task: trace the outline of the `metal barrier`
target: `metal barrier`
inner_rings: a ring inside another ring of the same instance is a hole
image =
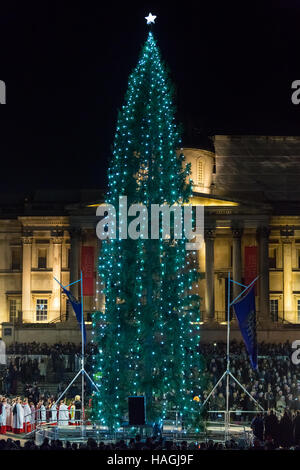
[[[45,422],[39,418],[38,414],[40,410],[36,410],[36,424],[35,428],[36,442],[42,442],[45,437],[48,437],[50,440],[57,439],[73,441],[80,441],[85,440],[89,437],[93,437],[96,441],[114,441],[120,439],[128,439],[138,434],[144,435],[153,435],[153,425],[137,426],[132,426],[124,422],[119,428],[112,432],[108,427],[103,425],[100,421],[90,421],[87,417],[71,423],[70,419],[65,425],[60,419],[56,422]],[[167,418],[161,424],[161,435],[172,440],[177,441],[185,440],[189,438],[196,442],[201,437],[205,438],[205,433],[194,432],[194,433],[189,432],[179,412],[171,410],[167,413]]]
[[[127,423],[123,423],[119,428],[112,432],[108,427],[103,425],[100,421],[92,422],[85,418],[72,422],[69,418],[66,424],[63,419],[54,420],[44,421],[39,414],[41,410],[35,410],[35,423],[27,437],[31,437],[34,432],[35,434],[36,442],[42,443],[45,436],[51,440],[58,439],[66,441],[66,440],[79,442],[84,441],[89,437],[93,437],[97,441],[115,441],[121,439],[125,440],[135,436],[138,433],[144,437],[148,435],[152,435],[153,426],[131,426]],[[243,439],[248,445],[252,443],[253,439],[253,434],[249,421],[234,422],[233,416],[237,414],[242,415],[249,416],[257,414],[257,411],[229,410],[230,421],[228,433],[225,439],[225,410],[212,410],[208,411],[212,418],[204,421],[204,430],[196,432],[190,429],[187,424],[178,411],[169,410],[167,418],[162,422],[161,435],[165,438],[175,441],[190,440],[194,442],[202,442],[211,439],[215,441],[224,442],[230,437],[237,439]],[[215,415],[222,419],[215,419],[213,415]]]
[[[234,410],[229,410],[229,416],[231,417],[232,414],[239,415],[245,414],[243,415],[252,414],[258,414],[256,413],[263,414],[267,414],[268,412],[267,410],[261,411],[263,410],[241,410],[238,409]],[[209,410],[208,413],[220,414],[224,414],[225,416],[226,411],[224,410]],[[275,409],[274,412],[278,417],[282,417],[284,415]]]
[[[250,415],[263,414],[267,414],[269,411],[247,410],[229,410],[229,428],[228,432],[229,436],[242,438],[249,444],[251,444],[253,440],[253,433],[251,427],[251,422],[253,418],[249,421],[245,421],[233,422],[232,416],[235,415],[248,417]],[[225,425],[225,418],[226,410],[211,410],[207,412],[223,419],[218,420],[214,419],[206,421],[205,425],[206,429],[206,434],[209,435],[216,437],[216,435],[220,434],[224,434],[224,438],[223,441],[225,441],[226,426]],[[280,417],[283,415],[275,409],[274,413]]]
[[[80,426],[88,424],[88,420],[82,419],[76,421],[71,419],[70,414],[69,414],[68,418],[60,416],[60,413],[65,413],[65,409],[60,412],[59,410],[41,410],[40,408],[24,416],[24,425],[26,437],[30,437],[34,432],[39,431],[46,428],[51,431],[51,428],[56,436],[58,432],[57,428],[61,427],[76,426]],[[30,416],[30,420],[26,419]],[[53,416],[54,412],[56,416]],[[52,437],[56,439],[58,437]],[[81,410],[77,410],[80,411],[81,416]]]

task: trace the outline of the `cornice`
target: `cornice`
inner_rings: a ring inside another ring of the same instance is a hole
[[[18,219],[24,227],[33,227],[37,229],[41,227],[45,228],[49,227],[53,228],[54,227],[68,227],[69,225],[69,217],[61,216],[19,216]]]

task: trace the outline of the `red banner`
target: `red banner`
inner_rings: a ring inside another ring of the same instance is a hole
[[[247,285],[251,283],[255,278],[257,275],[257,247],[255,246],[245,246],[244,257],[244,267],[245,265],[244,274],[244,284]]]
[[[81,267],[83,279],[83,295],[88,296],[94,296],[94,247],[88,246],[82,246],[81,253]]]

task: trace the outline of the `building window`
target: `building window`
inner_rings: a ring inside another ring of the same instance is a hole
[[[276,248],[270,248],[269,251],[269,268],[276,268]]]
[[[47,321],[48,307],[48,300],[46,299],[37,299],[36,302],[36,321],[39,322]]]
[[[297,302],[297,320],[299,324],[300,322],[300,299],[298,299]]]
[[[17,247],[16,248],[12,248],[11,253],[11,269],[14,270],[20,270],[21,268],[21,248]]]
[[[38,268],[41,269],[45,269],[47,266],[47,250],[45,249],[39,248],[38,251]]]
[[[278,320],[278,299],[271,299],[270,302],[270,309],[271,317],[272,321],[277,322]]]
[[[203,163],[199,158],[197,161],[197,184],[199,185],[203,185]]]
[[[67,268],[71,269],[70,268],[70,257],[71,249],[69,248],[67,248]]]
[[[9,320],[11,323],[15,323],[18,321],[19,317],[19,313],[21,310],[21,299],[10,299],[9,302]]]

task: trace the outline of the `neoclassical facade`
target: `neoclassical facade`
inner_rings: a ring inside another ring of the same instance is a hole
[[[257,318],[260,330],[274,333],[279,339],[281,329],[297,331],[300,320],[300,188],[299,184],[300,168],[300,137],[248,136],[231,136],[215,135],[210,146],[204,146],[193,140],[183,150],[187,162],[191,164],[193,184],[193,196],[192,203],[205,205],[205,242],[197,253],[199,270],[205,274],[198,287],[202,299],[201,322],[213,339],[212,331],[223,331],[226,320],[226,310],[228,290],[228,271],[235,281],[246,284],[259,274],[256,286]],[[31,198],[14,195],[6,195],[0,206],[0,319],[4,336],[10,325],[29,331],[29,325],[39,324],[51,329],[50,325],[72,325],[73,316],[57,281],[65,285],[78,279],[82,270],[85,281],[84,296],[84,309],[87,320],[94,309],[99,309],[103,304],[97,270],[100,242],[96,236],[96,206],[103,201],[103,193],[97,190],[84,191],[36,191]],[[231,296],[238,295],[241,286],[235,285],[231,287]],[[75,296],[80,296],[77,283],[70,287]]]
[[[2,205],[0,224],[0,323],[29,324],[45,324],[63,322],[74,319],[72,315],[68,316],[69,309],[66,296],[62,294],[60,284],[66,285],[80,278],[81,269],[86,280],[84,292],[84,309],[87,316],[96,308],[100,308],[97,292],[97,259],[100,247],[95,231],[96,222],[95,211],[87,206],[97,195],[97,200],[102,196],[100,191],[79,192],[45,191],[35,192],[30,201],[22,199],[22,196],[14,196]],[[69,288],[76,297],[80,296],[80,289],[76,283]],[[68,199],[75,202],[67,203]]]

